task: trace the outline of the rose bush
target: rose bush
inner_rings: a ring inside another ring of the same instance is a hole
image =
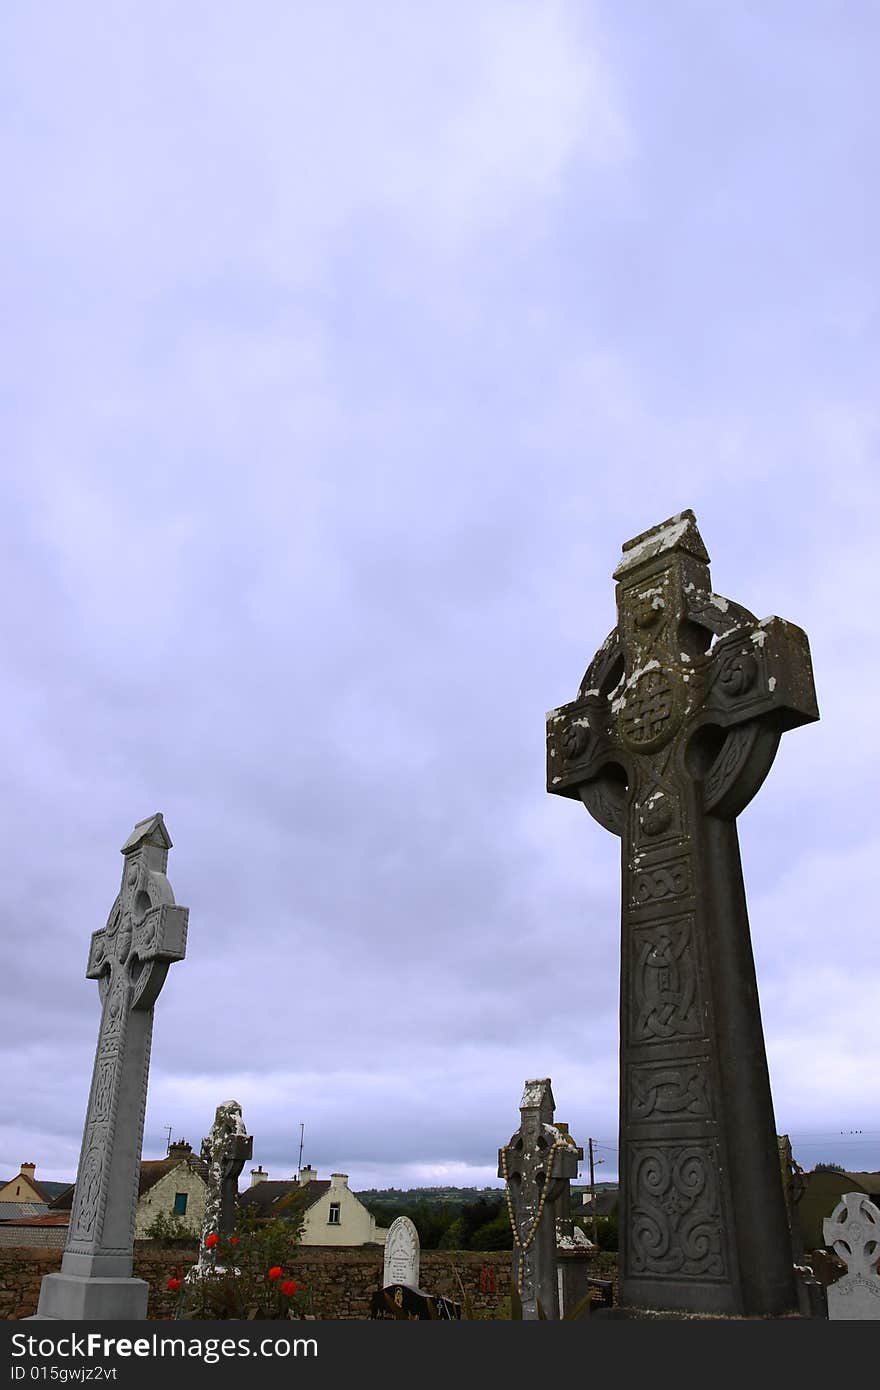
[[[234,1236],[212,1233],[205,1238],[204,1247],[212,1253],[213,1263],[193,1267],[183,1280],[171,1277],[166,1287],[179,1293],[175,1317],[186,1319],[283,1319],[304,1317],[309,1305],[309,1297],[304,1285],[290,1276],[299,1242],[300,1225],[289,1220],[277,1219],[261,1225],[243,1222]]]

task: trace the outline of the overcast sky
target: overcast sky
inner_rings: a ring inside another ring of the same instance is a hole
[[[877,753],[878,260],[876,4],[810,0],[392,3],[97,3],[45,7],[8,0],[1,21],[3,503],[1,508],[4,1001],[0,1013],[0,1179],[32,1160],[40,1179],[74,1178],[99,1020],[98,987],[84,976],[90,933],[103,925],[120,885],[121,849],[135,822],[160,809],[172,838],[169,881],[190,914],[187,960],[172,968],[157,1005],[143,1156],[164,1155],[167,1129],[198,1147],[220,1102],[236,1097],[269,1176],[289,1177],[302,1161],[365,1186],[496,1183],[497,1150],[517,1127],[524,1079],[551,1076],[558,1111],[580,1143],[598,1139],[599,1179],[617,1175],[619,843],[573,802],[545,794],[545,711],[574,698],[585,668],[615,620],[613,573],[623,541],[687,506],[695,510],[718,593],[803,626],[810,638],[822,722],[787,733],[766,784],[738,822],[778,1131],[790,1132],[798,1161],[880,1169]]]

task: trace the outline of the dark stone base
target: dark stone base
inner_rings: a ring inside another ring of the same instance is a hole
[[[371,1319],[438,1320],[452,1320],[461,1318],[461,1305],[442,1296],[429,1294],[402,1284],[394,1284],[377,1291],[371,1299]]]
[[[795,1310],[779,1314],[755,1315],[741,1315],[661,1310],[639,1309],[616,1306],[612,1308],[598,1307],[592,1310],[591,1317],[615,1320],[637,1320],[656,1321],[663,1320],[686,1321],[763,1321],[801,1319],[804,1315]]]

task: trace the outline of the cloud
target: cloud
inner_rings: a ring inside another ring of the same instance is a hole
[[[1,1164],[72,1176],[100,1014],[83,956],[118,892],[122,844],[136,819],[162,809],[174,842],[169,877],[190,918],[188,958],[171,971],[157,1006],[146,1152],[162,1153],[167,1124],[197,1144],[223,1098],[239,1098],[269,1170],[291,1171],[304,1121],[313,1163],[390,1182],[433,1173],[492,1174],[497,1148],[515,1128],[524,1079],[547,1074],[576,1139],[601,1138],[611,1174],[617,1132],[619,845],[581,807],[545,794],[544,711],[567,701],[615,619],[613,572],[623,540],[688,505],[696,510],[720,593],[801,624],[810,634],[822,722],[786,734],[770,776],[739,824],[777,1111],[790,1128],[867,1125],[873,943],[864,906],[870,899],[874,655],[871,564],[877,488],[873,318],[852,309],[873,270],[837,215],[801,219],[769,177],[785,161],[792,197],[827,179],[847,207],[871,182],[830,159],[859,113],[841,103],[806,166],[797,114],[815,79],[811,42],[800,38],[785,114],[762,78],[758,116],[742,96],[752,57],[738,21],[662,20],[663,63],[650,25],[597,7],[485,3],[443,7],[261,6],[255,19],[227,5],[62,13],[49,29],[20,6],[10,21],[2,144],[10,168],[2,279],[10,326],[0,356],[8,428],[1,547],[6,871],[0,905],[14,939],[6,986]],[[847,955],[828,932],[845,920]]]

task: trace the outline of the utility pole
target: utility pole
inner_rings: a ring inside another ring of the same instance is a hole
[[[173,1126],[169,1124],[166,1128],[166,1153],[170,1150],[171,1137]]]
[[[594,1140],[590,1137],[588,1141],[589,1153],[590,1181],[592,1237],[594,1244],[598,1245],[597,1232],[596,1197],[595,1189],[594,1158]],[[596,1160],[595,1162],[601,1164],[602,1160]]]
[[[298,1179],[300,1177],[302,1165],[301,1162],[302,1158],[304,1134],[304,1122],[301,1122],[301,1135],[299,1153],[297,1175]]]

